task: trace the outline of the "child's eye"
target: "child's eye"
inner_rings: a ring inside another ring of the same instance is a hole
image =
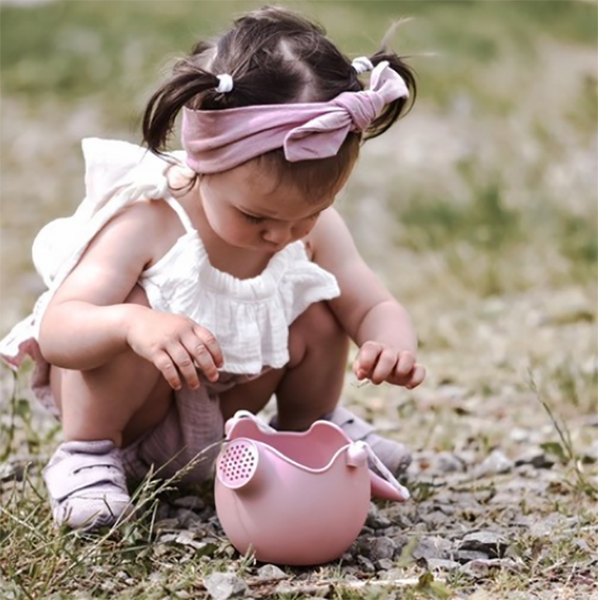
[[[254,224],[258,224],[263,222],[265,218],[261,217],[256,217],[246,213],[242,213],[243,217],[249,222]]]

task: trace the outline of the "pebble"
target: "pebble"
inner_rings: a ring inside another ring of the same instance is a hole
[[[491,572],[504,569],[517,570],[517,563],[512,559],[508,558],[494,559],[474,559],[460,566],[459,573],[470,576],[470,577],[479,578],[487,577]]]
[[[506,473],[513,469],[514,463],[499,449],[493,451],[484,461],[473,470],[473,475],[477,478]]]
[[[551,468],[555,463],[555,461],[549,459],[541,448],[533,447],[527,449],[515,459],[514,464],[517,468],[524,465],[530,465],[537,469],[544,469]]]
[[[459,563],[464,564],[472,561],[481,560],[485,560],[489,559],[488,554],[484,552],[472,550],[456,550],[454,553],[452,558]]]
[[[375,573],[376,571],[375,566],[371,560],[365,556],[359,555],[357,558],[357,564],[361,567],[363,571],[370,573]]]
[[[215,572],[204,578],[203,583],[210,596],[214,600],[228,600],[229,598],[242,597],[246,595],[248,588],[244,580],[232,573],[227,573]]]
[[[396,543],[391,538],[383,536],[384,537],[368,537],[363,539],[359,545],[360,550],[363,552],[373,561],[384,559],[392,559],[397,548]]]
[[[418,541],[412,553],[412,557],[416,560],[423,558],[427,560],[434,559],[443,559],[448,558],[453,548],[453,544],[448,540],[441,537],[421,537]]]
[[[376,561],[375,562],[375,566],[378,571],[387,571],[392,569],[394,565],[393,561],[387,558],[383,558]]]
[[[485,553],[491,558],[499,558],[503,556],[509,545],[506,539],[502,534],[491,531],[476,531],[468,534],[464,536],[458,550],[471,550]]]
[[[426,561],[427,568],[431,571],[453,571],[458,569],[461,567],[461,563],[448,559],[444,559],[432,558]]]
[[[442,473],[461,472],[465,470],[465,464],[458,456],[453,453],[444,451],[437,454],[435,468]]]
[[[385,529],[392,526],[392,522],[386,515],[382,514],[376,505],[372,503],[369,510],[365,525],[369,528],[376,530],[381,529]]]
[[[257,569],[257,579],[260,581],[273,581],[287,579],[288,576],[282,569],[275,565],[270,564],[266,564]]]

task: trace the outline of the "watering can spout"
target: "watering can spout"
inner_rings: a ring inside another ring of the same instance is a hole
[[[391,500],[400,502],[404,502],[410,498],[410,493],[406,488],[398,484],[398,487],[374,473],[370,471],[371,492],[374,497],[385,500]]]
[[[372,495],[381,499],[392,500],[402,502],[407,500],[411,497],[408,489],[401,485],[387,467],[382,462],[373,451],[369,445],[364,443],[368,456],[374,468],[380,475],[370,469],[370,477],[371,491]]]
[[[259,476],[260,471],[264,471],[268,459],[260,450],[257,444],[247,439],[238,439],[229,442],[217,461],[216,475],[220,483],[227,488],[236,491],[248,491],[260,487],[260,483],[264,478]]]

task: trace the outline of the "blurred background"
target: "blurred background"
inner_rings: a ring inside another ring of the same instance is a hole
[[[373,53],[393,20],[410,19],[397,30],[392,46],[418,70],[418,99],[411,113],[387,134],[366,144],[354,177],[337,202],[364,255],[411,312],[421,337],[421,359],[431,372],[426,386],[406,397],[404,390],[364,388],[364,412],[391,428],[398,410],[402,419],[414,419],[415,444],[452,445],[457,424],[446,425],[444,408],[456,398],[480,422],[467,421],[467,429],[528,406],[530,369],[543,384],[550,399],[571,408],[571,415],[596,413],[597,218],[597,5],[592,1],[335,1],[277,2],[320,21],[349,57]],[[139,117],[149,96],[176,58],[186,53],[197,40],[219,33],[236,16],[265,3],[261,1],[82,0],[38,2],[3,1],[0,5],[2,102],[0,107],[1,289],[0,335],[29,313],[42,285],[31,264],[30,249],[35,233],[49,220],[72,213],[84,195],[80,138],[94,136],[140,141]],[[521,422],[532,429],[537,417],[522,413]],[[503,434],[495,426],[485,434],[494,442]]]

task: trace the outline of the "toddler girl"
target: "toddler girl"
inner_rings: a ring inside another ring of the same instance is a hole
[[[143,121],[144,148],[117,141],[87,139],[82,143],[86,166],[86,198],[72,217],[52,222],[41,231],[32,247],[35,265],[48,287],[29,318],[17,325],[0,346],[2,356],[16,368],[28,354],[36,361],[31,385],[37,395],[61,420],[65,437],[44,471],[56,523],[87,529],[113,524],[131,509],[125,477],[141,478],[151,469],[168,478],[223,437],[223,422],[241,408],[258,413],[274,395],[277,403],[276,428],[305,431],[316,419],[327,418],[344,428],[352,439],[365,439],[387,467],[397,474],[410,462],[404,446],[376,435],[370,425],[338,406],[351,339],[360,347],[353,368],[357,378],[414,388],[424,380],[424,369],[415,362],[416,337],[404,308],[389,293],[362,260],[341,217],[331,206],[355,164],[362,141],[385,132],[406,108],[408,96],[416,91],[411,70],[393,53],[383,49],[369,58],[347,60],[316,25],[282,8],[267,8],[247,14],[214,43],[199,43],[148,102]],[[184,470],[183,482],[198,482],[211,474],[214,452]],[[182,116],[182,152],[164,151],[179,112]],[[371,70],[369,89],[364,90],[359,75]]]

